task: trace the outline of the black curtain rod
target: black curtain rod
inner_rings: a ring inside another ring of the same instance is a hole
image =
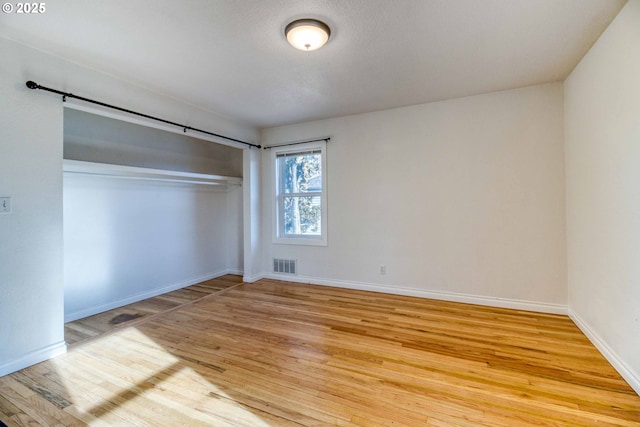
[[[328,137],[324,138],[306,141],[297,142],[281,144],[269,146],[264,146],[263,149],[277,148],[280,147],[296,145],[310,143],[315,142],[324,141],[328,142],[332,138]]]
[[[247,145],[251,147],[261,148],[261,145],[254,144],[237,139],[214,133],[189,126],[184,125],[153,116],[141,113],[98,101],[50,88],[38,84],[32,81],[27,81],[26,86],[30,89],[38,89],[58,94],[63,96],[63,102],[65,102],[67,98],[74,98],[86,102],[91,103],[131,114],[150,119],[175,126],[182,128],[185,133],[190,130],[217,137],[236,142]]]

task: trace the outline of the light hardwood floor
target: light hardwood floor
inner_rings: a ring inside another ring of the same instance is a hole
[[[164,313],[158,313],[73,347],[67,354],[0,379],[0,419],[10,426],[74,426],[78,425],[115,426],[575,426],[640,426],[640,399],[567,317],[266,280],[251,284],[241,284]]]
[[[233,275],[226,275],[154,297],[125,306],[71,322],[65,324],[65,340],[68,345],[74,345],[104,335],[120,328],[126,327],[143,322],[150,316],[168,312],[180,307],[229,288],[242,282],[241,276]]]

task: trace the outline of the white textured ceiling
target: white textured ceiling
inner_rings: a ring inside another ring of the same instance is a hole
[[[0,14],[0,35],[201,107],[261,127],[265,127],[392,108],[549,82],[564,79],[624,5],[624,0],[86,0],[58,0],[46,2],[46,14],[36,15]],[[290,20],[308,17],[321,19],[332,28],[331,40],[323,49],[305,53],[288,46],[282,31]]]

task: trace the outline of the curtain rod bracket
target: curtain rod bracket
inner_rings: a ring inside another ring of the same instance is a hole
[[[167,124],[183,128],[184,134],[189,129],[205,134],[243,144],[260,149],[263,146],[251,143],[219,134],[191,127],[143,113],[141,113],[91,99],[74,95],[70,93],[42,86],[33,81],[30,80],[26,82],[26,86],[30,89],[39,89],[54,93],[62,96],[63,102],[66,102],[66,98],[74,98],[86,102],[113,109],[130,114],[161,122]]]

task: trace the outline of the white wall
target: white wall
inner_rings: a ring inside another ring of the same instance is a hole
[[[228,192],[210,186],[134,180],[65,173],[64,182],[64,255],[65,321],[70,321],[216,277],[238,269],[238,246],[243,239],[234,217],[242,217],[241,199],[236,197],[235,207],[227,203]]]
[[[257,141],[259,136],[256,129],[149,91],[5,39],[0,39],[0,195],[14,197],[14,214],[0,216],[0,376],[45,359],[64,350],[63,333],[63,227],[62,163],[63,143],[63,106],[59,96],[27,89],[24,84],[27,80],[150,114],[251,142]]]
[[[240,186],[233,185],[229,187],[226,192],[226,201],[227,213],[225,226],[226,234],[226,244],[225,248],[226,262],[226,268],[228,273],[242,275],[244,271],[244,188],[247,184]],[[258,151],[256,150],[245,150],[248,151]]]
[[[262,218],[261,211],[261,170],[260,166],[261,152],[257,150],[245,150],[243,153],[243,184],[244,188],[243,199],[243,240],[244,257],[243,261],[244,275],[243,280],[247,282],[252,282],[258,280],[262,275],[263,271],[261,263],[262,259],[263,241],[261,237],[261,222]]]
[[[65,108],[64,117],[64,158],[74,160],[197,173],[242,177],[242,149],[227,146],[194,137],[189,134],[185,134],[175,126],[171,132],[69,108]]]
[[[567,188],[568,265],[569,308],[571,316],[632,386],[640,394],[640,48],[640,1],[632,0],[625,7],[575,69],[565,83],[566,184]]]
[[[24,86],[28,73],[16,58],[18,54],[14,46],[0,40],[0,151],[0,196],[12,196],[13,213],[0,215],[0,376],[65,351],[63,331],[62,244],[62,158],[63,110],[58,99],[37,96]]]
[[[566,277],[563,127],[563,94],[561,82],[515,90],[263,130],[261,143],[269,145],[330,135],[328,146],[328,247],[314,247],[266,244],[262,266],[268,273],[273,256],[298,259],[299,276],[295,280],[564,313],[567,301]],[[269,155],[263,155],[263,240],[271,243],[273,218]],[[388,274],[380,275],[379,266],[385,264]]]

